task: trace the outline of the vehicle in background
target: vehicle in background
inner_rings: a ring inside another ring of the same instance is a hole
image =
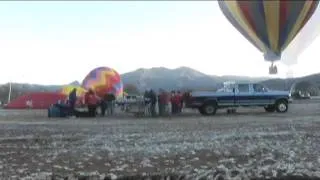
[[[284,113],[288,111],[288,105],[291,101],[291,96],[289,91],[274,91],[270,90],[263,85],[258,83],[235,83],[231,84],[229,82],[226,88],[225,86],[225,90],[220,90],[220,92],[200,91],[194,91],[190,93],[189,97],[186,102],[186,108],[197,108],[201,114],[206,115],[214,115],[218,109],[228,108],[245,107],[250,107],[257,106],[264,107],[265,111],[270,112],[275,112]]]
[[[296,99],[311,99],[311,97],[310,93],[306,92],[299,91],[293,94],[292,95],[293,98]]]

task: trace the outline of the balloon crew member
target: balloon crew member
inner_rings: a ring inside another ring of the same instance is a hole
[[[174,107],[175,108],[174,111],[175,114],[179,113],[180,105],[180,101],[178,93],[176,92],[173,97],[173,101]]]
[[[112,93],[108,93],[107,96],[107,100],[106,98],[107,102],[107,111],[108,115],[113,115],[114,111],[114,107],[115,95]]]
[[[190,98],[190,92],[187,91],[183,93],[182,98],[182,103],[186,106],[187,105]]]
[[[88,93],[86,93],[85,97],[85,101],[88,107],[89,118],[90,117],[95,117],[96,115],[96,110],[99,100],[98,98],[92,89],[89,89]]]
[[[150,92],[150,103],[151,107],[150,105],[151,116],[154,117],[156,116],[156,112],[155,109],[157,100],[157,96],[155,92],[151,89]]]
[[[170,99],[171,103],[171,110],[172,114],[176,114],[177,106],[176,99],[176,95],[175,91],[172,91],[171,94],[171,101]]]
[[[101,100],[100,102],[101,116],[105,116],[106,108],[107,110],[107,104],[108,94],[105,94]]]
[[[163,100],[161,100],[163,104],[163,112],[165,115],[169,115],[170,109],[169,110],[170,97],[170,93],[169,93],[165,91],[162,93],[161,99]]]
[[[75,88],[70,92],[68,100],[68,103],[70,107],[70,115],[74,115],[75,113],[75,106],[77,99],[77,95],[76,93],[77,89]]]
[[[178,91],[176,97],[177,95],[176,99],[177,98],[178,112],[181,113],[182,112],[183,104],[183,99],[182,95],[180,91]]]
[[[145,110],[145,114],[148,115],[150,114],[150,93],[147,89],[144,94],[144,100]]]
[[[163,115],[163,111],[164,107],[162,99],[163,93],[161,89],[159,91],[158,99],[157,97],[158,105],[159,116],[162,116]]]

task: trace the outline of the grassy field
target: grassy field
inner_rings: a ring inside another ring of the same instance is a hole
[[[73,179],[80,176],[87,176],[93,179],[102,179],[106,176],[114,178],[124,176],[155,173],[185,175],[185,179],[196,179],[201,177],[212,178],[222,177],[226,179],[249,179],[255,177],[273,177],[293,175],[303,175],[320,177],[320,151],[320,100],[302,100],[290,105],[289,112],[284,114],[274,113],[265,113],[262,108],[244,109],[239,109],[236,114],[228,114],[222,109],[216,116],[204,117],[190,111],[184,115],[170,118],[134,118],[124,114],[111,117],[88,119],[50,119],[46,117],[46,111],[36,110],[0,110],[0,179],[51,179],[52,176]]]

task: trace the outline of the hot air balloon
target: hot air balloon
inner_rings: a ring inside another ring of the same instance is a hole
[[[94,69],[87,75],[83,81],[82,86],[86,89],[90,89],[90,88],[95,91],[98,96],[102,97],[106,94],[108,93],[112,93],[116,96],[121,96],[123,93],[123,84],[120,76],[114,69],[107,67],[99,67],[95,69]]]
[[[305,26],[297,35],[289,45],[283,52],[282,56],[281,61],[288,66],[290,66],[296,64],[301,53],[309,46],[310,46],[320,33],[320,9],[317,9],[312,16]]]
[[[252,0],[219,0],[218,3],[222,12],[225,16],[236,29],[258,49],[264,54],[264,59],[272,63],[269,69],[270,74],[277,74],[277,67],[273,65],[274,61],[280,60],[282,51],[286,48],[313,15],[319,3],[319,0],[302,0],[298,1],[278,0],[258,0],[260,1]]]

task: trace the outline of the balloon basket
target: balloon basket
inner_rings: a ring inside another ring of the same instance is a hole
[[[269,68],[269,73],[270,75],[274,75],[278,73],[277,68],[277,66],[273,65],[272,64]]]

